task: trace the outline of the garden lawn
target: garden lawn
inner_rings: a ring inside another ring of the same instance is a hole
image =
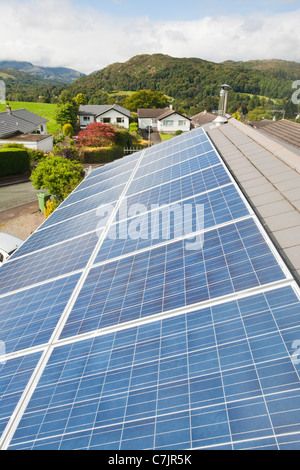
[[[173,137],[173,135],[167,134],[160,134],[160,137],[162,141],[167,140]]]

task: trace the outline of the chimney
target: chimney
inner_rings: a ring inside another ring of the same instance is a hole
[[[214,121],[214,123],[218,126],[227,123],[228,121],[226,117],[226,109],[227,105],[228,91],[229,85],[225,84],[221,84],[220,96],[219,105],[218,116]]]
[[[12,114],[12,111],[10,106],[8,102],[7,104],[6,108],[6,112],[9,114]]]

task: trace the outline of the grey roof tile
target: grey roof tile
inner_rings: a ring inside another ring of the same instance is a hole
[[[21,119],[37,125],[48,122],[48,120],[25,109],[20,109],[18,110],[13,110],[12,112],[12,116],[16,117],[19,119]]]
[[[90,115],[99,116],[103,114],[112,109],[113,109],[128,117],[132,116],[131,115],[130,111],[124,108],[117,104],[113,104],[115,105],[80,105],[78,114],[81,115]]]
[[[287,145],[286,147],[257,131],[235,120],[229,120],[228,124],[212,129],[207,124],[205,128],[258,217],[297,281],[300,283],[300,156]]]

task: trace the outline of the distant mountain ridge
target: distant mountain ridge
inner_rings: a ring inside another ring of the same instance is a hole
[[[123,63],[117,62],[88,75],[63,67],[38,67],[29,62],[8,61],[0,61],[0,79],[5,80],[7,100],[56,102],[63,89],[68,89],[73,97],[82,92],[89,104],[118,104],[125,107],[126,96],[143,89],[162,92],[169,97],[173,105],[182,112],[195,114],[204,109],[210,111],[218,108],[220,84],[226,83],[230,86],[229,97],[232,112],[242,107],[242,113],[245,114],[251,96],[264,97],[274,100],[281,100],[280,106],[290,105],[294,81],[300,79],[300,63],[282,60],[254,60],[245,62],[229,60],[221,63],[217,63],[194,57],[180,58],[158,53],[156,54],[143,54],[135,56]],[[255,101],[255,108],[261,104]],[[298,111],[293,109],[292,114]]]
[[[243,62],[244,61],[238,61],[228,60],[221,63],[226,66],[242,67],[249,68],[267,72],[268,71],[274,72],[280,70],[291,73],[296,73],[300,76],[300,62],[282,60],[280,59],[265,59],[263,60],[251,60]]]
[[[28,73],[45,80],[49,80],[53,81],[57,83],[65,84],[69,84],[73,82],[85,74],[69,68],[63,67],[46,67],[34,65],[30,62],[9,60],[5,60],[0,62],[0,69],[10,69]]]
[[[281,99],[290,100],[292,92],[292,82],[300,78],[300,63],[278,60],[240,62],[230,61],[218,63],[193,57],[187,58],[178,58],[162,54],[143,54],[134,57],[123,63],[114,63],[94,73],[81,77],[68,86],[74,96],[78,93],[83,93],[90,104],[104,104],[108,94],[115,93],[119,104],[122,104],[122,96],[117,96],[118,92],[134,91],[144,89],[162,92],[175,100],[175,106],[181,106],[187,111],[190,107],[208,109],[215,109],[218,105],[219,86],[223,83],[230,85],[231,92],[264,96],[274,99]]]

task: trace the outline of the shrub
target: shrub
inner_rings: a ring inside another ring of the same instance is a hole
[[[107,163],[115,160],[124,156],[124,148],[117,146],[111,146],[113,147],[90,148],[84,148],[81,150],[82,158],[83,163]]]
[[[49,156],[40,162],[37,167],[32,173],[30,179],[32,180],[33,186],[37,189],[45,189],[55,197],[55,202],[58,203],[62,202],[75,188],[81,181],[84,176],[83,166],[78,162],[69,160],[59,156]]]
[[[174,135],[177,136],[182,134],[184,132],[181,130],[177,130]]]
[[[74,130],[72,125],[69,123],[63,125],[63,135],[67,137],[72,137],[73,133],[74,135]]]
[[[105,124],[98,122],[90,123],[85,130],[80,131],[78,135],[77,142],[79,146],[90,147],[99,147],[106,146],[115,142],[116,138],[116,130],[112,125]]]
[[[53,213],[57,206],[53,200],[52,202],[49,198],[49,200],[47,200],[45,209],[44,211],[45,219],[47,218]]]
[[[30,162],[32,163],[36,161],[40,161],[47,156],[45,154],[42,150],[28,149],[27,148],[27,153],[28,153],[30,158]]]
[[[65,158],[71,160],[81,160],[80,153],[80,152],[77,148],[71,147],[60,148],[60,152],[59,154]]]
[[[131,147],[133,144],[133,137],[128,130],[124,129],[118,129],[120,128],[116,129],[115,128],[116,135],[116,139],[115,141],[116,145],[126,147]]]
[[[17,149],[15,148],[27,150],[23,144],[7,143],[1,145],[1,149],[8,148],[10,148]]]
[[[138,130],[138,124],[136,122],[132,122],[131,124],[130,122],[129,128],[130,132],[137,132]]]
[[[22,148],[0,148],[0,176],[7,176],[19,174],[24,173],[30,171],[30,161],[29,156],[26,150]]]

